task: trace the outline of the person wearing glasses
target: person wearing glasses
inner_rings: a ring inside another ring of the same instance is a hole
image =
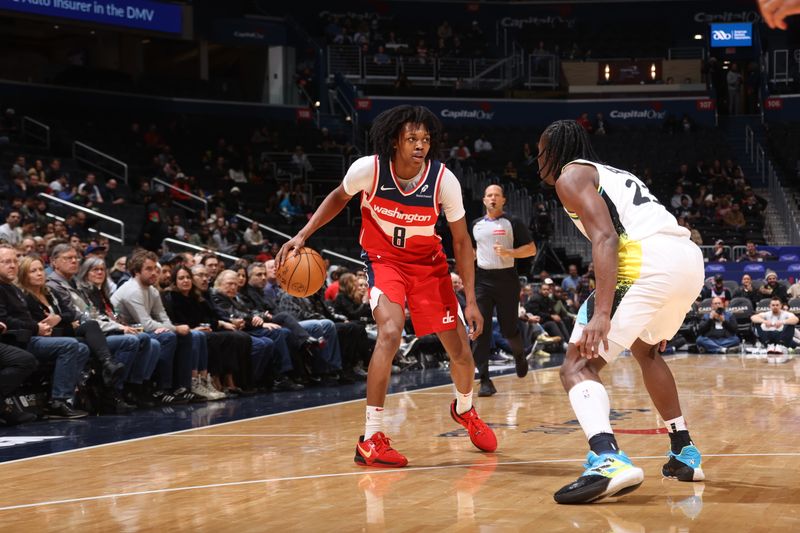
[[[52,378],[51,398],[44,411],[48,417],[70,419],[86,417],[88,413],[72,408],[72,403],[81,372],[89,359],[89,349],[75,338],[69,337],[52,337],[53,327],[59,322],[52,314],[38,322],[32,317],[28,309],[23,292],[15,285],[19,266],[15,248],[5,244],[0,244],[0,321],[8,327],[4,340],[30,352],[41,362],[54,360],[55,366]]]

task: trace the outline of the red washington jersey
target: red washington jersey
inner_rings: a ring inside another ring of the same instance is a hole
[[[434,229],[441,210],[450,223],[465,216],[460,185],[455,175],[436,159],[427,161],[418,175],[407,181],[396,176],[392,161],[382,161],[378,156],[367,156],[359,159],[353,163],[343,181],[344,191],[351,195],[361,192],[362,226],[359,241],[370,261],[384,259],[400,262],[431,262],[442,251],[441,239]]]

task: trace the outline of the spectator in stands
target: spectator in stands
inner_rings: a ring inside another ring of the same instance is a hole
[[[594,126],[594,131],[595,135],[608,135],[610,130],[609,129],[608,123],[605,119],[603,113],[599,112],[596,115]]]
[[[680,200],[680,205],[672,211],[676,218],[683,218],[685,221],[698,219],[699,215],[698,211],[692,207],[691,202],[691,197],[687,194],[682,194]]]
[[[320,339],[311,336],[300,324],[295,317],[287,313],[277,312],[275,299],[268,299],[264,292],[267,281],[267,269],[265,264],[260,262],[254,262],[247,267],[247,285],[239,293],[237,297],[244,303],[251,312],[259,313],[264,320],[276,323],[291,331],[290,341],[295,342],[293,349],[317,348],[322,344]]]
[[[526,312],[538,318],[538,322],[550,336],[557,336],[563,339],[569,338],[569,331],[559,315],[554,310],[555,303],[551,297],[553,281],[549,278],[545,278],[541,284],[538,293],[532,295],[524,307]]]
[[[391,60],[390,56],[386,52],[384,46],[380,45],[382,46],[378,46],[377,52],[373,55],[373,64],[382,66],[391,64]]]
[[[765,283],[758,290],[759,296],[762,298],[773,298],[777,297],[783,304],[788,304],[788,297],[787,288],[783,285],[779,283],[777,275],[774,271],[768,270],[765,277]]]
[[[358,281],[354,274],[346,272],[339,278],[340,288],[334,302],[333,307],[335,312],[348,318],[348,320],[362,322],[374,322],[371,309],[369,303],[369,294]]]
[[[269,368],[269,376],[272,380],[272,389],[278,391],[301,390],[302,386],[293,382],[288,374],[293,370],[292,360],[289,345],[290,330],[272,322],[265,322],[258,312],[251,311],[237,298],[238,290],[238,275],[233,270],[224,270],[217,276],[211,296],[212,305],[218,318],[229,321],[240,330],[246,332],[252,337],[253,374],[255,383],[262,382],[266,377]],[[262,359],[257,356],[256,349],[267,355]]]
[[[239,374],[240,365],[246,366],[250,356],[251,342],[247,335],[236,331],[236,327],[231,323],[219,320],[207,300],[202,297],[199,290],[192,284],[192,271],[182,265],[175,269],[168,288],[160,295],[167,313],[174,324],[185,324],[195,331],[203,333],[208,347],[208,370],[200,369],[192,374],[192,392],[198,396],[214,400],[225,398],[226,394],[216,387],[212,375],[217,377],[216,381],[225,380],[235,393],[242,393],[241,389],[236,388],[233,376]],[[239,375],[240,383],[243,377]]]
[[[320,352],[321,357],[327,368],[321,370],[328,372],[338,372],[341,368],[342,358],[335,323],[317,311],[314,305],[308,298],[300,298],[294,297],[283,291],[275,282],[275,272],[274,259],[266,262],[267,280],[272,286],[276,299],[278,311],[289,313],[297,319],[301,325],[311,336],[324,339],[325,343]]]
[[[43,321],[56,315],[59,319],[53,331],[60,336],[77,337],[89,348],[90,354],[101,363],[103,385],[100,408],[113,414],[123,414],[132,411],[135,406],[125,402],[121,395],[122,381],[135,363],[138,355],[139,343],[135,337],[121,336],[112,338],[113,343],[108,341],[90,310],[88,305],[79,293],[74,296],[58,286],[55,290],[45,275],[44,263],[38,258],[25,256],[20,263],[17,283],[25,292],[26,303],[31,316],[37,321]],[[66,245],[58,245],[53,252],[54,262],[59,269],[67,269],[67,262],[74,263],[76,270],[78,264],[74,249]],[[80,312],[78,305],[83,306]]]
[[[750,275],[745,273],[742,277],[740,287],[733,293],[733,297],[736,298],[740,297],[749,299],[754,307],[754,309],[761,297],[761,296],[752,283],[752,279]]]
[[[351,271],[348,268],[335,265],[331,265],[328,270],[329,278],[329,282],[324,292],[324,297],[326,301],[334,302],[337,297],[339,290],[339,280],[342,275]]]
[[[740,107],[739,101],[741,94],[741,88],[743,83],[743,79],[739,71],[738,65],[734,62],[732,62],[726,76],[726,79],[728,91],[728,111],[729,115],[733,115],[737,114]]]
[[[219,319],[208,301],[203,297],[199,288],[193,284],[193,275],[191,270],[184,266],[178,266],[173,274],[171,286],[162,294],[165,310],[175,324],[186,324],[193,329],[204,333],[208,344],[209,358],[209,372],[200,372],[192,378],[192,384],[202,396],[212,399],[221,399],[227,395],[221,390],[238,395],[245,391],[236,386],[236,382],[246,384],[244,388],[249,389],[250,357],[252,342],[250,336],[243,332],[239,332],[232,323]]]
[[[281,200],[279,207],[287,222],[292,222],[304,219],[306,218],[306,213],[299,201],[296,193],[292,192]]]
[[[691,197],[685,194],[684,190],[682,185],[677,185],[674,190],[672,197],[671,196],[670,204],[673,210],[676,210],[682,207],[683,203],[683,198],[686,197],[689,201],[688,207],[691,207]]]
[[[571,332],[578,310],[574,302],[567,292],[562,289],[561,286],[553,284],[551,297],[554,302],[554,311],[562,320]]]
[[[44,320],[37,322],[30,314],[22,291],[15,284],[17,280],[18,266],[16,251],[9,245],[0,245],[0,320],[7,328],[4,340],[10,341],[33,354],[40,361],[48,361],[55,360],[55,368],[52,378],[51,398],[44,412],[53,418],[79,418],[87,416],[86,412],[73,409],[71,403],[80,375],[89,357],[89,349],[71,337],[51,337],[54,327],[61,320],[55,314],[48,315]]]
[[[590,262],[587,267],[587,272],[581,276],[576,290],[575,305],[578,306],[584,302],[595,289],[596,285],[594,266],[593,262]]]
[[[741,209],[747,222],[756,222],[761,220],[763,216],[762,208],[753,194],[749,196],[745,196],[741,201]]]
[[[798,322],[798,317],[792,313],[782,309],[782,301],[777,297],[773,297],[770,302],[770,306],[769,310],[764,312],[755,314],[751,318],[752,323],[756,325],[756,334],[758,338],[762,343],[767,345],[768,353],[779,351],[786,353],[786,350],[794,345],[793,339],[795,326]]]
[[[716,240],[709,259],[709,262],[727,262],[729,259],[728,255],[728,251],[726,250],[724,241],[721,239]]]
[[[718,297],[726,304],[733,298],[730,290],[724,286],[724,276],[721,274],[714,275],[713,284],[704,286],[700,294],[700,299],[714,298]]]
[[[534,173],[538,172],[538,164],[536,161],[536,154],[531,147],[530,143],[524,143],[522,148],[521,163],[521,173],[523,178],[532,177]]]
[[[208,276],[209,284],[213,284],[213,283],[216,278],[218,273],[222,267],[219,260],[216,255],[212,254],[206,254],[201,257],[200,264],[204,265],[206,268]]]
[[[588,113],[584,111],[577,120],[578,124],[580,124],[590,135],[593,131],[593,126],[591,122],[588,117]]]
[[[78,188],[78,194],[87,196],[91,203],[102,204],[104,200],[99,187],[97,184],[97,179],[95,174],[90,172],[86,176],[84,182],[81,183]]]
[[[797,278],[787,291],[787,294],[790,299],[800,298],[800,278]]]
[[[713,297],[711,304],[711,311],[704,315],[698,327],[696,343],[700,353],[724,354],[729,349],[739,345],[741,341],[737,335],[737,322],[732,313],[726,311],[726,303],[721,297]]]
[[[469,162],[471,157],[471,153],[468,147],[467,147],[463,138],[458,140],[456,145],[452,147],[449,154],[450,158],[459,161],[463,165]]]
[[[13,209],[6,215],[6,223],[0,226],[0,239],[13,246],[18,245],[22,239],[22,233],[19,227],[21,220],[21,215],[19,210]]]
[[[568,267],[568,274],[562,281],[561,288],[572,300],[577,300],[577,293],[579,285],[581,279],[578,274],[578,267],[574,264],[570,264]]]
[[[304,152],[302,145],[297,145],[290,161],[293,168],[298,174],[305,175],[312,173],[314,169],[308,157]]]
[[[77,285],[84,302],[91,310],[92,316],[106,336],[111,349],[115,350],[120,338],[134,336],[138,342],[138,350],[136,357],[130,365],[126,363],[126,372],[123,376],[124,384],[124,398],[127,403],[137,405],[144,408],[155,406],[149,384],[158,363],[161,348],[154,345],[148,335],[120,322],[112,306],[110,296],[111,291],[104,260],[97,257],[88,257],[83,263],[77,275]]]
[[[746,225],[746,221],[743,213],[740,208],[739,204],[735,203],[732,204],[730,209],[723,217],[723,223],[727,226],[732,227],[736,229],[742,229]]]
[[[120,205],[126,203],[125,197],[119,193],[117,179],[111,178],[105,183],[105,190],[104,197],[106,201],[112,205]]]
[[[756,246],[755,242],[751,240],[746,240],[746,252],[736,260],[740,262],[762,262],[771,258],[771,254],[768,252],[763,250],[759,251]]]
[[[243,239],[251,253],[256,253],[264,247],[264,238],[257,221],[253,221],[244,233]]]
[[[111,269],[108,274],[108,276],[117,286],[121,285],[120,281],[125,277],[129,277],[126,266],[127,260],[127,256],[122,256],[115,260]]]
[[[207,346],[199,347],[201,341],[205,345],[205,340],[201,333],[193,334],[187,325],[174,326],[165,311],[159,294],[154,286],[158,280],[157,257],[153,252],[141,250],[133,254],[128,262],[129,271],[134,276],[112,295],[111,302],[121,319],[129,324],[138,324],[160,347],[159,363],[157,368],[158,380],[158,390],[152,395],[158,403],[167,404],[177,401],[185,403],[196,400],[197,396],[190,392],[192,370],[197,369],[202,349],[204,353]],[[173,363],[177,367],[175,383],[173,385]]]
[[[492,143],[488,140],[485,133],[481,133],[480,137],[474,141],[474,157],[479,158],[485,159],[491,156],[493,149]]]
[[[34,371],[38,367],[38,362],[35,356],[26,351],[11,345],[0,343],[0,386],[0,426],[12,426],[33,421],[37,418],[35,414],[21,410],[13,400],[6,403],[6,399],[11,397],[14,392]],[[0,334],[4,334],[7,329],[6,325],[0,321]]]
[[[515,181],[518,180],[518,173],[517,169],[512,161],[508,161],[505,166],[503,170],[503,178],[506,180],[511,180]]]

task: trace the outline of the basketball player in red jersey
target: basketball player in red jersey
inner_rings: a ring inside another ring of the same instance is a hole
[[[362,225],[359,237],[370,283],[370,303],[378,328],[378,337],[368,370],[365,432],[356,445],[355,462],[362,466],[390,468],[407,466],[407,458],[392,448],[382,426],[383,410],[393,359],[400,345],[405,320],[404,307],[408,304],[416,336],[436,333],[449,355],[456,396],[450,407],[451,417],[467,429],[472,443],[483,451],[495,451],[497,443],[494,433],[478,416],[472,404],[474,364],[467,338],[475,339],[482,331],[483,321],[475,301],[473,251],[466,223],[460,184],[454,174],[433,157],[437,152],[442,125],[429,109],[418,106],[398,106],[380,114],[373,123],[371,137],[377,153],[354,162],[339,186],[328,195],[306,225],[280,249],[276,257],[278,267],[291,250],[300,248],[314,232],[334,218],[356,194],[361,193]],[[444,252],[434,227],[440,212],[444,212],[451,232],[457,268],[463,280],[467,303],[464,313],[470,330],[466,332],[452,285]]]

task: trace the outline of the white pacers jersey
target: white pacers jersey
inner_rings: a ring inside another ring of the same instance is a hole
[[[665,209],[638,178],[631,173],[601,164],[584,160],[576,160],[571,163],[593,165],[599,174],[598,193],[604,200],[619,238],[617,277],[608,338],[617,348],[630,348],[638,337],[649,344],[657,344],[662,340],[672,338],[680,327],[686,313],[702,288],[704,273],[702,253],[689,238],[690,232],[678,224],[674,216]],[[591,293],[581,307],[569,342],[577,342],[594,314],[595,293]],[[608,363],[619,354],[606,352],[601,343],[600,354]],[[586,232],[576,214],[568,212],[570,217],[585,236]]]
[[[564,166],[576,163],[594,166],[599,174],[598,192],[606,204],[619,239],[619,254],[618,279],[632,281],[638,278],[641,265],[641,241],[649,236],[660,235],[690,238],[690,231],[678,224],[676,219],[650,192],[641,180],[629,172],[586,160],[578,159]],[[583,235],[588,236],[577,214],[566,211]]]

